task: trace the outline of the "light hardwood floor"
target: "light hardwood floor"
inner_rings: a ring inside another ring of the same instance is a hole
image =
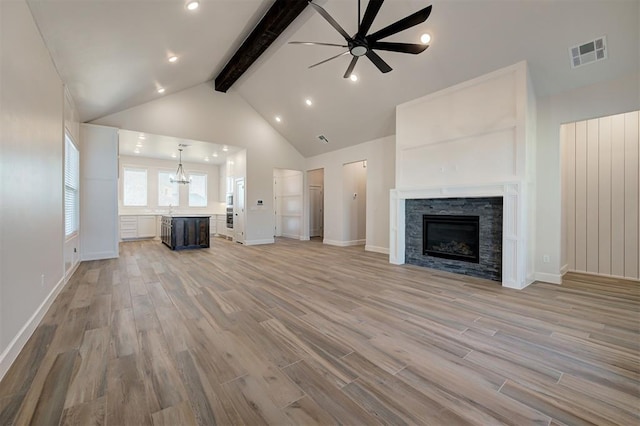
[[[248,247],[214,238],[211,249],[173,252],[155,241],[122,243],[120,259],[82,263],[0,384],[0,424],[81,425],[348,424],[418,424],[422,425],[491,424],[616,424],[639,424],[639,283],[571,275],[562,286],[536,283],[521,291],[503,289],[496,283],[410,266],[390,266],[386,255],[364,252],[360,247],[338,248],[311,242],[279,240],[275,245]]]

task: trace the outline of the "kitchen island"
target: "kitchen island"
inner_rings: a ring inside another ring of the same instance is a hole
[[[210,236],[209,231],[210,215],[164,215],[161,220],[161,242],[173,250],[177,250],[201,248],[210,248]]]

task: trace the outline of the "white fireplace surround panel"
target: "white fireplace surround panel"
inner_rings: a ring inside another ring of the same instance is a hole
[[[530,284],[526,272],[526,246],[525,211],[523,207],[524,191],[526,187],[522,182],[514,181],[489,184],[429,187],[417,189],[395,189],[390,191],[390,263],[401,265],[405,263],[405,219],[405,200],[410,199],[416,199],[498,197],[503,197],[502,277],[502,286],[520,290]]]

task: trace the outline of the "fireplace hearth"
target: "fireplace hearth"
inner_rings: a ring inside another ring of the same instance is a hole
[[[461,197],[459,198],[443,198],[405,199],[405,263],[502,282],[503,197]]]
[[[424,255],[469,262],[474,263],[479,263],[479,216],[439,215],[423,215],[423,253]]]

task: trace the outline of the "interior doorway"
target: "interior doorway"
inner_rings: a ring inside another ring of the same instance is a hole
[[[302,229],[303,207],[303,171],[284,169],[274,169],[273,176],[274,187],[273,191],[274,195],[274,237],[282,237],[299,239],[303,236]]]
[[[324,238],[324,169],[315,169],[307,172],[307,177],[309,189],[309,238]]]
[[[366,197],[367,165],[366,159],[343,165],[343,234],[342,239],[346,245],[364,245],[366,242]]]
[[[245,183],[244,178],[235,179],[235,201],[233,209],[234,209],[234,241],[244,244],[245,242]]]

